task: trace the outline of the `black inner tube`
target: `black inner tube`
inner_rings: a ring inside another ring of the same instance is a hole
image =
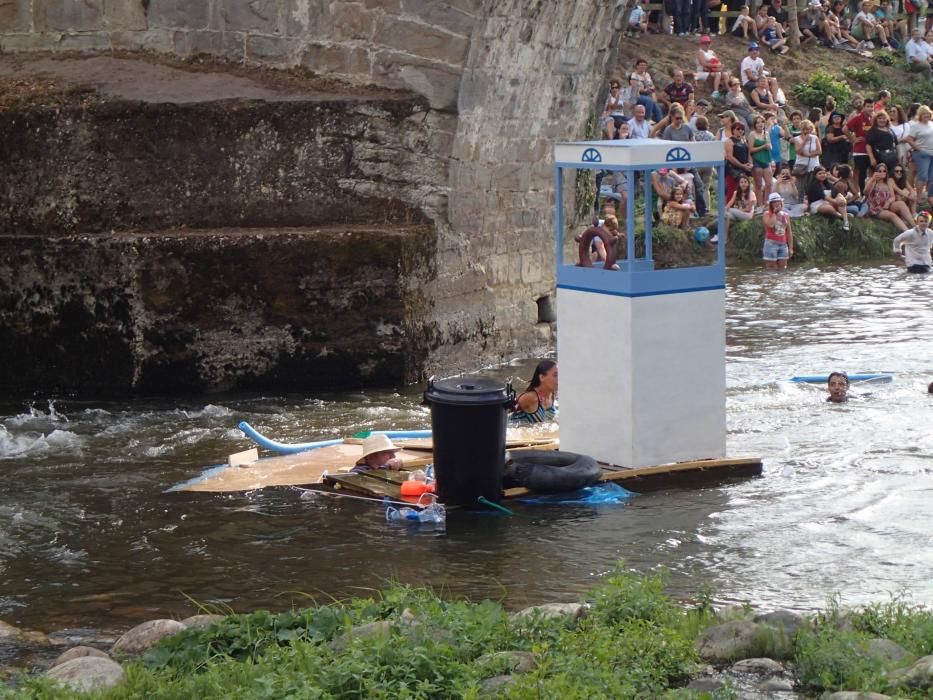
[[[528,451],[516,453],[515,458],[506,465],[504,476],[505,486],[522,486],[538,493],[547,494],[573,491],[591,485],[600,479],[603,471],[592,457],[569,452],[555,451]]]

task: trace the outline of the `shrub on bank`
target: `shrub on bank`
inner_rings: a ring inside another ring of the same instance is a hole
[[[684,687],[699,667],[698,637],[732,625],[756,626],[753,613],[741,609],[717,619],[705,593],[697,604],[686,606],[667,597],[664,575],[642,576],[617,568],[588,596],[586,614],[510,616],[497,602],[445,601],[429,591],[394,585],[378,597],[277,614],[263,612],[230,616],[206,629],[191,629],[166,640],[126,667],[127,679],[120,686],[94,695],[109,700],[137,698],[468,698],[666,698],[736,698],[730,685],[702,695]],[[930,696],[927,688],[898,685],[889,670],[933,650],[933,615],[928,611],[893,602],[843,614],[837,607],[817,615],[790,641],[799,684],[812,691],[839,689],[869,691],[895,690],[898,697],[916,699]],[[0,690],[0,696],[56,700],[77,696],[43,678],[32,678],[16,690]],[[910,658],[894,662],[871,651],[875,636],[901,644]],[[756,645],[746,647],[744,654],[759,656]]]
[[[839,222],[817,214],[791,219],[794,241],[794,256],[790,262],[824,262],[828,261],[849,262],[860,260],[875,260],[888,257],[894,260],[891,250],[891,244],[897,232],[890,224],[874,219],[864,219],[850,218],[850,231],[844,231]],[[729,235],[729,250],[732,257],[749,262],[761,262],[762,246],[764,238],[763,220],[759,217],[746,222],[733,222]]]

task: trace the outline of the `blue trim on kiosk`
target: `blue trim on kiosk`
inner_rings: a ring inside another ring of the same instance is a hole
[[[557,270],[557,287],[607,295],[635,297],[709,290],[725,288],[724,269],[714,265],[706,266],[655,270],[649,261],[636,261],[636,268],[630,272],[626,269],[627,263],[622,261],[619,272],[600,268],[587,268],[574,265],[561,265]]]

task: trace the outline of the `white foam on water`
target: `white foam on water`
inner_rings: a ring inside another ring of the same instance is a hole
[[[82,438],[72,431],[53,429],[48,435],[42,434],[37,435],[31,432],[19,434],[10,432],[4,425],[0,425],[0,459],[4,459],[32,455],[55,453],[69,453],[81,454]]]

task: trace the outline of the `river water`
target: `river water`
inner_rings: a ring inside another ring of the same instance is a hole
[[[730,270],[727,301],[728,446],[730,455],[755,454],[764,457],[765,477],[706,488],[638,496],[620,507],[514,505],[514,517],[451,513],[445,531],[387,523],[381,506],[281,488],[238,494],[165,494],[165,489],[250,446],[235,427],[241,419],[283,442],[345,436],[370,427],[418,428],[430,423],[418,387],[312,396],[233,396],[118,402],[60,400],[0,405],[0,619],[17,626],[73,636],[114,634],[149,618],[191,615],[197,603],[241,611],[262,607],[280,609],[372,590],[391,580],[428,585],[452,595],[496,598],[510,607],[577,597],[620,559],[638,570],[670,569],[672,591],[687,597],[709,582],[719,600],[808,609],[823,606],[832,593],[853,604],[905,594],[915,602],[933,602],[933,399],[925,390],[933,375],[933,279],[906,276],[900,267],[796,268],[784,274],[759,270]],[[862,397],[845,405],[826,405],[824,388],[773,380],[835,369],[896,372],[893,383],[853,387]],[[528,377],[533,361],[491,370],[492,375]]]

